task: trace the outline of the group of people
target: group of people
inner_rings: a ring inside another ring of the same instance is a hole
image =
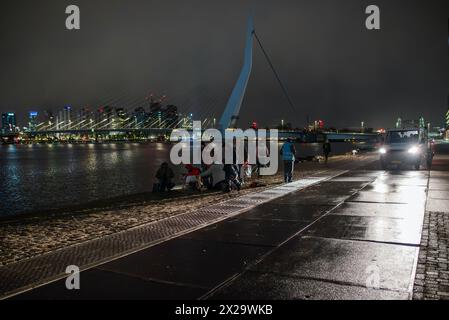
[[[184,166],[187,171],[185,175],[185,185],[191,189],[200,191],[204,187],[210,190],[221,190],[228,193],[232,190],[240,190],[242,185],[245,169],[249,165],[223,164],[218,162],[208,166],[206,165],[196,166],[189,164]],[[289,183],[293,181],[294,166],[296,159],[296,149],[294,144],[291,139],[287,139],[281,148],[280,153],[283,161],[284,175],[284,182]],[[154,191],[163,192],[171,190],[175,185],[172,180],[175,176],[173,171],[165,161],[158,170],[156,174],[158,181],[154,188]],[[327,139],[323,144],[323,152],[325,160],[325,164],[327,164],[329,155],[331,151],[331,144]]]
[[[242,165],[214,163],[208,166],[206,165],[196,166],[189,164],[184,166],[187,172],[184,175],[184,186],[192,190],[201,191],[202,187],[212,190],[220,190],[225,192],[229,192],[233,190],[240,190],[243,182],[242,169]],[[156,174],[158,181],[153,191],[160,192],[170,191],[174,186],[173,180],[175,176],[173,171],[165,161],[158,170]]]

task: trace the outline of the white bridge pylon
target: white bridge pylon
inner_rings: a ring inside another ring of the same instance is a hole
[[[240,110],[252,68],[253,50],[253,40],[255,32],[253,21],[253,17],[250,15],[248,22],[246,40],[246,45],[244,55],[244,62],[239,77],[228,101],[224,111],[219,121],[219,129],[223,131],[229,128],[234,128],[239,115]]]

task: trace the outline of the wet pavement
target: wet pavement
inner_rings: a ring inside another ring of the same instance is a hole
[[[17,295],[13,299],[412,299],[412,294],[427,198],[432,197],[427,205],[444,208],[449,198],[449,176],[431,172],[430,191],[428,196],[429,171],[402,171],[390,172],[379,170],[377,161],[363,167],[345,171],[330,179],[259,205],[228,219],[89,269],[81,273],[81,289],[68,291],[65,287],[65,278]]]
[[[259,263],[249,268],[240,276],[208,296],[212,299],[410,299],[421,234],[425,200],[425,187],[428,177],[427,172],[404,172],[398,173],[352,171],[322,184],[326,193],[310,201],[317,203],[339,204],[305,230],[294,237]],[[279,200],[278,202],[295,204],[301,202],[302,195]],[[310,195],[304,195],[304,199],[309,199]]]

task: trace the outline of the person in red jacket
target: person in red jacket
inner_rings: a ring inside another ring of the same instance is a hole
[[[201,180],[200,176],[201,172],[199,168],[195,167],[190,164],[184,166],[187,170],[187,174],[185,174],[185,181],[186,185],[190,186],[193,190],[201,190]]]

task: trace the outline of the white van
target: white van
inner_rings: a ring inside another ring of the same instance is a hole
[[[387,169],[391,166],[411,166],[417,170],[419,170],[422,164],[426,164],[430,166],[433,156],[428,138],[427,131],[421,128],[408,128],[404,129],[393,129],[387,131],[383,144],[379,150],[382,169]]]

